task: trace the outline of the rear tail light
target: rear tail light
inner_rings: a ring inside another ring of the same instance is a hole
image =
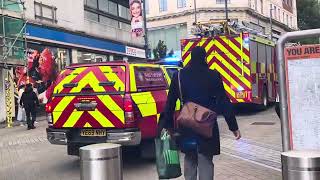
[[[52,107],[51,103],[47,103],[45,107],[46,112],[48,113],[52,113],[53,110]]]
[[[130,96],[131,95],[125,95],[124,100],[124,105],[125,121],[125,127],[127,128],[131,128],[136,127],[136,122],[134,116],[133,102]]]

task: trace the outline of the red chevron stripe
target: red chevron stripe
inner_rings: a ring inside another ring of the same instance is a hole
[[[117,128],[124,128],[124,124],[111,112],[109,108],[105,107],[99,98],[97,98],[97,107],[96,107],[100,112],[101,113]]]
[[[225,47],[228,51],[229,52],[233,55],[238,59],[242,58],[241,57],[241,55],[240,55],[235,51],[226,43],[219,37],[217,35],[216,39],[221,45]]]
[[[167,94],[166,91],[162,90],[164,91],[152,91],[151,93],[156,103],[157,110],[157,114],[162,113],[164,110],[166,103],[167,98]]]
[[[225,91],[232,103],[233,102],[238,102],[233,96],[226,91]],[[230,88],[230,83],[231,85],[230,81],[223,76],[221,74],[222,81],[226,83],[224,84],[227,84]]]
[[[222,63],[214,56],[210,61],[212,61],[212,65],[215,61],[219,67],[220,66],[226,73],[227,73],[241,86],[246,90],[250,90],[250,88],[245,85],[239,78],[229,71],[227,67]]]
[[[230,42],[231,40],[240,50],[241,48],[241,44],[234,38],[230,38]],[[243,51],[249,58],[250,56],[249,50],[243,47]]]
[[[201,47],[206,48],[206,47],[212,39],[213,38],[207,38],[205,42]]]
[[[223,58],[233,67],[234,67],[239,74],[242,74],[242,69],[229,58],[225,53],[220,53],[219,51],[219,55]],[[244,76],[250,83],[251,81],[251,76],[250,76],[245,73],[244,72]],[[232,73],[231,70],[230,73]]]
[[[63,126],[70,116],[75,108],[73,104],[78,102],[77,98],[74,98],[67,106],[62,113],[59,118],[54,124],[54,127],[57,128],[62,128]]]
[[[66,69],[63,73],[58,76],[62,78],[57,78],[55,82],[54,81],[54,85],[58,85],[66,76],[66,75],[71,73],[73,70],[69,69]]]
[[[74,126],[74,128],[83,128],[87,122],[88,123],[93,127],[91,128],[103,128],[103,126],[93,117],[87,112],[84,112],[80,118],[79,119]]]
[[[191,52],[190,50],[191,50],[198,45],[199,41],[200,40],[198,40],[194,41],[194,42],[191,47],[190,47],[182,58],[184,61],[186,59]]]

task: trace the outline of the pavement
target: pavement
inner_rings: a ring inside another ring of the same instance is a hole
[[[281,170],[280,155],[281,147],[280,122],[273,110],[273,109],[261,112],[239,113],[237,117],[239,125],[243,137],[240,141],[235,141],[224,120],[220,118],[219,121],[221,136],[221,155],[214,158],[215,170],[215,180],[281,180]],[[0,180],[80,180],[80,175],[79,158],[67,155],[65,146],[49,144],[46,139],[45,129],[47,125],[45,121],[39,121],[36,129],[27,131],[25,127],[16,126],[18,127],[0,129]],[[155,164],[153,161],[142,160],[125,153],[123,165],[124,180],[149,180],[158,179]],[[183,156],[181,153],[181,161],[183,168]],[[181,177],[176,180],[182,180],[185,178]]]

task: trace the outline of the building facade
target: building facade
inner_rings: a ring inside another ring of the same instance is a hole
[[[53,74],[52,65],[55,69],[54,72],[56,73],[62,70],[68,65],[76,63],[84,63],[101,62],[117,60],[129,60],[145,58],[144,41],[143,37],[132,38],[131,33],[131,18],[128,0],[26,0],[21,2],[20,0],[0,0],[1,4],[16,4],[14,8],[10,5],[10,8],[6,7],[1,9],[1,15],[21,19],[27,22],[24,30],[22,31],[26,41],[22,41],[24,50],[22,52],[22,57],[16,57],[6,61],[10,64],[10,69],[6,69],[0,68],[0,122],[5,120],[7,114],[5,111],[6,102],[5,93],[6,76],[10,71],[12,78],[11,92],[17,92],[17,86],[29,82],[36,84],[40,99],[45,103],[46,90],[52,81]],[[12,114],[15,115],[14,104],[14,98],[12,94]],[[0,60],[0,66],[4,66],[3,57]],[[41,58],[35,63],[37,53]],[[7,49],[9,47],[2,47],[0,50]],[[8,30],[6,23],[2,23]],[[17,48],[13,48],[13,53]],[[1,33],[2,37],[4,33]]]
[[[180,47],[179,43],[181,38],[192,37],[191,29],[196,18],[198,22],[213,20],[222,20],[226,19],[225,6],[225,0],[146,0],[146,5],[149,39],[149,43],[152,49],[155,47],[159,39],[164,40],[170,51],[172,49],[179,54]],[[283,33],[297,29],[297,19],[296,0],[228,0],[228,15],[230,20],[233,21],[244,24],[250,28],[262,32],[263,34],[270,35],[271,30],[270,21],[270,15],[272,15],[272,27],[273,37],[277,38]],[[196,2],[196,12],[195,10],[195,6],[194,2]]]

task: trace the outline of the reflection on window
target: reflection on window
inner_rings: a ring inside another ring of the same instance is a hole
[[[98,8],[98,4],[97,0],[84,0],[85,5],[86,5],[93,8]]]
[[[118,21],[104,16],[100,16],[100,22],[103,24],[111,26],[117,28],[119,27]]]
[[[167,0],[159,0],[160,12],[168,11],[167,10]]]
[[[100,62],[104,62],[108,61],[108,55],[98,54],[89,52],[85,52],[79,51],[77,52],[78,62],[79,63],[87,63]]]
[[[84,11],[84,15],[85,19],[97,22],[99,22],[98,14],[93,13],[88,11]]]
[[[37,2],[35,1],[34,3],[35,17],[37,19],[49,21],[53,23],[57,23],[56,14],[56,12],[57,8],[53,6],[46,5],[41,2]]]
[[[178,8],[182,8],[186,7],[186,0],[177,0],[177,4]]]
[[[108,12],[113,15],[118,16],[118,9],[117,4],[111,1],[109,1],[109,11]]]

